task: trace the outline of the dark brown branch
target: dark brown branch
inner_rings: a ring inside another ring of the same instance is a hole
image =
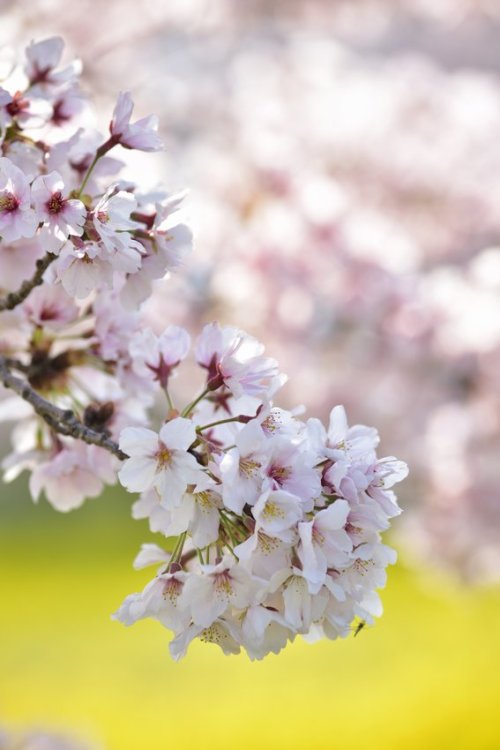
[[[36,261],[36,269],[32,277],[24,281],[21,285],[18,290],[7,294],[4,298],[0,298],[0,311],[13,309],[23,302],[28,296],[34,287],[39,286],[42,282],[45,271],[51,263],[58,257],[52,253],[48,252],[45,256]]]
[[[81,422],[72,411],[59,408],[41,396],[31,387],[27,381],[12,374],[8,366],[8,360],[0,354],[0,380],[6,388],[11,389],[31,405],[36,413],[57,433],[79,439],[87,443],[96,445],[107,450],[122,460],[128,458],[127,454],[120,450],[118,444],[103,433],[90,428]]]
[[[7,368],[21,372],[27,374],[29,371],[29,366],[24,364],[20,360],[13,358],[3,357],[3,361]]]

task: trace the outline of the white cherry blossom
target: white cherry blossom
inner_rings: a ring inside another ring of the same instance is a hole
[[[314,621],[319,620],[323,614],[327,603],[327,596],[325,592],[321,592],[314,595],[310,593],[307,581],[303,576],[300,570],[294,569],[293,573],[286,580],[283,591],[284,611],[284,618],[288,625],[296,631],[302,633],[307,633]]]
[[[228,450],[220,462],[219,470],[222,481],[222,495],[225,507],[239,514],[246,504],[253,505],[257,500],[261,493],[265,477],[264,469],[266,461],[266,455],[262,432],[257,425],[250,422],[237,435],[235,439],[235,447]]]
[[[283,490],[266,490],[260,497],[252,509],[252,513],[257,523],[257,527],[269,536],[278,538],[285,542],[292,542],[296,535],[296,525],[303,518],[304,509],[299,497]]]
[[[315,467],[318,462],[317,455],[284,437],[279,437],[270,438],[266,444],[267,463],[266,474],[271,487],[275,489],[283,489],[300,497],[310,511],[313,507],[313,501],[321,495],[321,482],[319,470]]]
[[[298,554],[302,564],[303,574],[308,583],[311,593],[317,593],[323,584],[329,567],[347,567],[350,563],[350,553],[352,549],[352,541],[344,528],[346,524],[349,511],[349,504],[342,500],[338,500],[325,509],[318,511],[313,520],[299,523],[298,528],[300,543]]]
[[[145,428],[133,427],[122,429],[119,442],[120,447],[128,456],[118,474],[120,482],[131,492],[140,492],[155,487],[164,498],[173,506],[179,503],[188,485],[196,483],[201,474],[201,469],[193,455],[188,452],[189,447],[196,441],[196,435],[194,427],[190,421],[180,416],[163,425],[158,433]]]
[[[289,625],[282,614],[272,609],[259,604],[249,607],[246,612],[241,627],[246,651],[251,659],[261,659],[269,653],[277,654],[286,646],[289,641],[293,641],[295,634],[293,630]]]
[[[85,299],[92,292],[101,286],[111,287],[113,282],[113,268],[103,255],[102,248],[96,243],[89,242],[80,244],[69,241],[62,248],[56,273],[66,292],[78,299]]]
[[[218,645],[226,655],[240,653],[241,647],[239,640],[239,635],[238,628],[230,621],[220,618],[207,627],[192,624],[173,639],[169,645],[170,653],[173,659],[177,661],[185,655],[190,643],[196,638],[205,643],[212,643]]]
[[[192,575],[187,580],[183,590],[182,599],[182,604],[189,608],[194,624],[205,627],[211,626],[215,620],[225,613],[228,608],[243,609],[250,605],[255,598],[258,588],[258,584],[253,582],[249,573],[230,559],[226,559],[215,565],[203,565],[200,573]]]
[[[190,624],[190,615],[183,603],[182,595],[187,575],[182,572],[178,571],[174,573],[162,573],[150,582],[140,594],[133,594],[128,596],[113,617],[126,625],[130,625],[146,617],[154,617],[166,627],[175,631],[183,630]]]

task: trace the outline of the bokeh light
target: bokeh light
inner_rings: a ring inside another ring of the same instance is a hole
[[[292,378],[283,393],[286,407],[306,404],[310,415],[325,417],[330,403],[345,403],[351,421],[378,425],[384,450],[408,461],[412,473],[402,493],[403,514],[390,539],[401,555],[383,595],[385,615],[378,625],[340,643],[295,644],[280,656],[253,665],[243,657],[227,659],[211,648],[195,647],[183,664],[170,663],[162,629],[149,621],[129,630],[108,619],[128,591],[138,590],[148,578],[130,568],[140,543],[148,537],[145,524],[131,521],[129,498],[113,491],[71,515],[58,516],[43,502],[33,507],[23,482],[0,487],[0,546],[2,611],[0,641],[0,748],[35,750],[81,747],[121,750],[174,746],[293,748],[443,748],[490,750],[500,745],[495,715],[499,653],[496,641],[500,619],[500,395],[500,51],[500,5],[494,0],[359,0],[284,0],[275,3],[195,0],[179,3],[82,0],[71,5],[60,0],[0,1],[0,72],[28,40],[59,33],[84,64],[84,85],[97,95],[100,125],[105,130],[118,89],[131,89],[139,112],[158,112],[167,150],[154,158],[130,155],[130,169],[142,169],[146,183],[190,188],[189,211],[196,234],[195,249],[179,276],[157,284],[147,309],[152,326],[160,330],[167,319],[193,331],[212,318],[240,326],[262,340]],[[16,287],[16,258],[3,285]],[[188,382],[175,384],[181,394],[192,390]]]

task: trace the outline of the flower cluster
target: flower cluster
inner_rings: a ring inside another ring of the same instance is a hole
[[[125,428],[120,434],[120,447],[128,456],[119,472],[119,480],[129,491],[142,493],[132,509],[135,518],[148,518],[152,530],[178,539],[172,553],[154,545],[144,545],[135,565],[162,563],[158,574],[141,593],[128,596],[115,617],[126,624],[152,616],[176,634],[169,648],[174,658],[182,657],[193,638],[217,643],[227,653],[238,653],[243,646],[252,659],[279,652],[298,633],[311,637],[348,635],[356,618],[368,623],[382,611],[376,589],[385,584],[385,566],[395,561],[395,552],[381,542],[380,534],[400,511],[391,487],[406,475],[406,465],[393,458],[377,459],[378,432],[363,425],[349,428],[342,406],[332,409],[328,431],[317,418],[302,422],[295,414],[273,406],[270,399],[283,380],[274,361],[262,356],[260,344],[236,328],[206,325],[195,347],[196,362],[207,371],[205,390],[179,414],[173,408],[158,432],[140,427]],[[171,327],[155,342],[150,331],[140,335],[139,344],[147,343],[147,351],[131,342],[141,369],[147,352],[151,352],[150,371],[158,382],[168,389],[168,374],[188,352],[188,333]]]
[[[467,57],[450,59],[437,30],[424,55],[407,55],[408,45],[388,51],[383,30],[393,19],[387,3],[385,22],[379,25],[357,8],[351,19],[360,44],[341,44],[331,2],[316,3],[314,19],[308,16],[308,35],[301,33],[303,19],[290,20],[291,3],[283,3],[273,18],[277,34],[264,35],[266,4],[259,6],[259,20],[249,33],[253,43],[241,45],[237,19],[226,16],[200,40],[199,34],[183,35],[182,69],[151,65],[145,53],[135,71],[138,80],[149,79],[153,93],[162,85],[176,90],[183,107],[172,108],[167,98],[158,101],[160,116],[168,116],[173,140],[169,165],[188,174],[197,204],[192,212],[199,224],[196,262],[155,295],[157,323],[170,317],[192,330],[211,317],[222,317],[262,338],[286,371],[296,373],[285,394],[287,406],[303,402],[325,419],[334,392],[355,420],[377,425],[390,445],[399,445],[412,466],[412,487],[406,486],[406,514],[396,531],[402,546],[412,546],[426,564],[438,564],[471,583],[500,580],[500,512],[497,459],[500,448],[500,399],[497,385],[500,371],[500,223],[497,208],[500,173],[494,156],[500,124],[499,71],[482,69],[481,54],[488,42],[487,23],[476,36],[474,23],[461,25]],[[107,69],[121,75],[120,51],[106,57]],[[380,55],[367,54],[366,35],[372,35]],[[164,32],[172,41],[178,38],[180,22]],[[202,112],[203,128],[193,127]]]
[[[143,423],[152,398],[150,390],[139,391],[128,346],[131,335],[144,327],[138,309],[149,295],[154,281],[181,264],[191,245],[191,232],[182,218],[182,194],[172,195],[160,189],[147,193],[119,177],[124,163],[108,152],[119,147],[150,152],[161,148],[155,116],[132,121],[132,100],[129,93],[120,93],[106,135],[82,125],[94,116],[78,86],[79,62],[60,67],[64,43],[58,37],[31,44],[26,51],[26,64],[13,70],[0,89],[0,280],[0,367],[3,383],[19,393],[0,402],[0,419],[18,422],[12,433],[14,450],[3,462],[7,482],[24,469],[31,470],[30,489],[35,501],[42,491],[57,510],[68,510],[101,493],[104,484],[115,483],[118,463],[113,445],[123,424]],[[25,385],[40,399],[31,398],[32,408],[27,408]],[[44,398],[57,408],[48,416]]]
[[[117,146],[149,152],[161,149],[156,117],[152,116],[131,123],[133,103],[128,91],[119,95],[111,120],[107,139],[96,132],[79,128],[69,135],[68,128],[85,109],[85,102],[76,82],[77,62],[61,70],[59,64],[63,49],[62,39],[54,38],[29,46],[26,51],[27,62],[21,74],[25,87],[22,92],[13,90],[19,84],[16,76],[11,89],[0,88],[0,143],[2,147],[0,162],[0,234],[3,243],[14,251],[27,243],[15,244],[29,239],[39,253],[50,253],[58,258],[51,270],[53,280],[61,285],[65,292],[78,300],[85,299],[91,292],[105,288],[119,291],[123,299],[133,304],[147,294],[151,280],[165,275],[166,271],[180,262],[187,236],[174,217],[180,200],[159,191],[153,194],[141,194],[135,186],[117,178],[122,163],[105,155]],[[29,271],[28,260],[18,251],[15,265],[22,263],[20,273]]]
[[[273,398],[286,379],[258,341],[236,327],[205,324],[194,348],[194,357],[205,378],[198,396],[180,408],[172,384],[192,348],[189,332],[171,324],[158,333],[148,325],[147,304],[154,282],[180,264],[192,240],[181,213],[182,194],[172,196],[159,189],[147,194],[118,176],[122,163],[107,154],[118,146],[149,152],[161,148],[154,116],[131,122],[133,104],[128,93],[119,96],[106,137],[78,125],[86,106],[77,84],[78,63],[59,69],[63,43],[57,38],[28,46],[26,64],[0,89],[1,155],[0,160],[0,276],[1,280],[0,381],[15,394],[0,401],[0,418],[15,421],[12,452],[3,460],[6,481],[28,469],[33,500],[43,494],[58,511],[72,510],[118,480],[128,491],[141,494],[133,508],[134,518],[148,518],[151,529],[175,541],[169,550],[145,544],[135,564],[162,563],[158,574],[142,593],[128,597],[115,617],[128,624],[150,615],[175,632],[170,653],[179,659],[194,638],[217,643],[229,654],[244,648],[253,659],[278,651],[298,633],[309,638],[346,636],[357,620],[370,623],[382,610],[376,590],[385,584],[385,568],[395,560],[395,552],[382,543],[381,534],[400,511],[391,486],[406,475],[406,465],[392,457],[377,459],[378,432],[365,426],[349,427],[342,406],[332,410],[328,431],[318,419],[299,420],[300,409],[288,412],[273,405]],[[161,418],[154,409],[165,399]]]

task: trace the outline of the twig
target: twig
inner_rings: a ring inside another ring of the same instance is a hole
[[[20,360],[13,358],[7,357],[3,357],[4,363],[6,367],[12,370],[16,370],[26,374],[29,370],[29,366],[24,364]]]
[[[8,360],[0,354],[0,380],[4,386],[14,391],[32,406],[35,412],[57,433],[79,439],[87,443],[96,445],[107,450],[122,460],[128,458],[127,454],[121,451],[117,443],[102,433],[88,427],[77,418],[72,410],[59,408],[41,396],[30,386],[28,382],[12,374],[8,366]]]
[[[31,278],[24,281],[21,285],[18,290],[7,294],[4,298],[0,298],[0,311],[13,309],[23,302],[28,296],[34,287],[39,286],[42,282],[45,271],[48,267],[57,257],[54,253],[49,252],[44,256],[36,261],[36,270]]]

